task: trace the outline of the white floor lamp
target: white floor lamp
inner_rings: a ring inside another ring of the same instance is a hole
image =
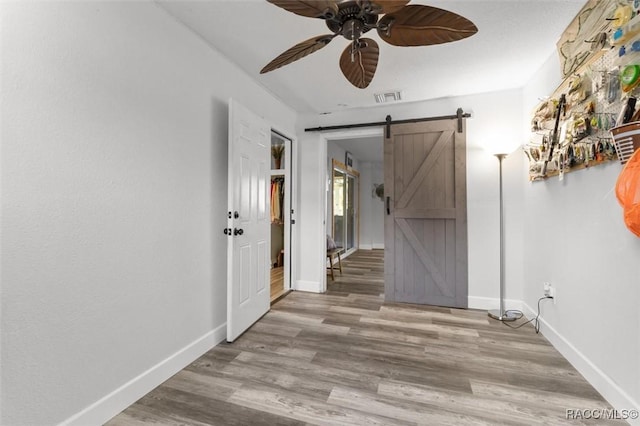
[[[501,321],[515,321],[518,317],[515,312],[505,310],[504,305],[505,279],[504,250],[504,217],[503,194],[503,182],[502,163],[507,154],[501,153],[494,155],[498,158],[499,164],[499,181],[500,219],[500,291],[499,310],[489,310],[488,313],[489,317]]]

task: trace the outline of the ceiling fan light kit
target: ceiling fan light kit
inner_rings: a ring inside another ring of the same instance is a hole
[[[457,41],[473,35],[478,31],[477,27],[469,20],[452,12],[430,6],[418,5],[408,5],[410,0],[322,0],[318,1],[302,0],[266,0],[280,8],[301,16],[325,20],[327,26],[332,34],[317,36],[297,44],[275,58],[261,70],[261,74],[272,71],[302,58],[323,48],[337,36],[342,36],[350,42],[340,57],[340,69],[348,81],[356,87],[363,89],[369,86],[375,74],[378,62],[379,52],[378,42],[370,38],[363,38],[362,35],[375,28],[380,38],[387,43],[396,46],[425,46]]]

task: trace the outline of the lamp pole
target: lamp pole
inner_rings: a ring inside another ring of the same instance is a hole
[[[499,310],[489,310],[488,314],[490,317],[500,321],[513,321],[517,319],[517,317],[514,312],[505,311],[504,304],[505,281],[504,248],[504,213],[503,190],[503,178],[502,163],[507,154],[495,154],[499,162],[499,199],[500,211],[499,213],[500,227],[500,289]]]

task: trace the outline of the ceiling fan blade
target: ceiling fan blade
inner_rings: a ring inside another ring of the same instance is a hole
[[[411,1],[409,0],[358,0],[358,5],[363,8],[367,3],[371,5],[371,9],[373,13],[380,14],[385,14],[392,13],[401,9]]]
[[[268,2],[288,11],[301,16],[316,18],[321,18],[330,19],[336,16],[338,12],[338,0],[267,0]]]
[[[274,59],[261,70],[260,75],[274,70],[298,60],[326,46],[335,36],[333,33],[329,35],[323,35],[311,38],[295,45],[278,56]]]
[[[373,79],[377,66],[379,54],[379,49],[378,45],[374,40],[367,38],[362,38],[358,41],[359,46],[352,55],[353,44],[350,44],[343,52],[340,59],[340,67],[347,80],[357,87],[362,89],[367,87]]]
[[[465,18],[452,12],[433,7],[420,5],[408,5],[394,13],[383,16],[378,23],[378,33],[383,40],[390,44],[398,46],[414,46],[431,45],[451,42],[463,39],[476,33],[478,29],[472,22]]]

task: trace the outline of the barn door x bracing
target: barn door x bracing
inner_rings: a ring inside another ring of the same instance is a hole
[[[265,121],[235,101],[230,100],[229,113],[228,226],[226,230],[228,240],[227,261],[227,341],[232,342],[269,310],[270,302],[269,272],[270,240],[269,192],[267,187],[270,183],[270,128]]]
[[[458,132],[458,119],[392,125],[390,135],[384,142],[386,211],[385,222],[385,298],[390,301],[466,308],[468,303],[466,189],[466,146],[464,122],[462,132]]]

